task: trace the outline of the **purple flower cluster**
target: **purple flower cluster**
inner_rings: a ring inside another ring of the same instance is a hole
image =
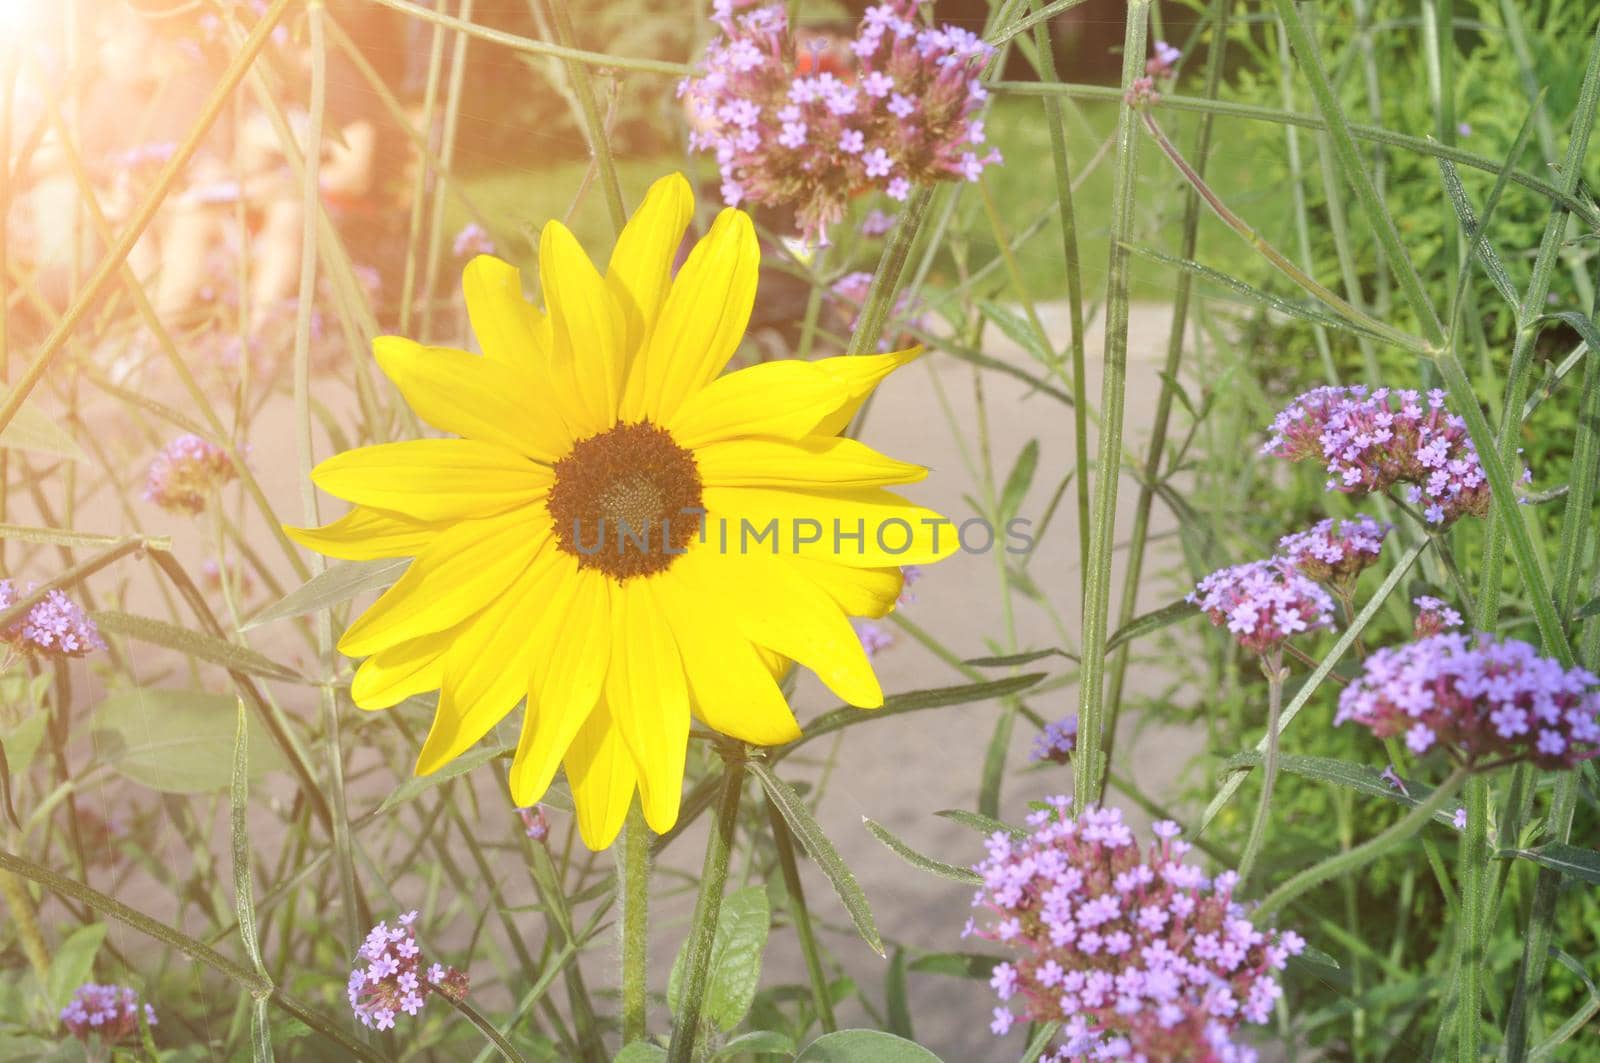
[[[97,626],[84,610],[59,590],[51,590],[18,621],[0,633],[0,640],[19,653],[31,652],[57,657],[81,657],[106,648]],[[19,599],[13,581],[0,578],[0,612],[10,609]],[[32,593],[35,585],[30,585],[28,593]]]
[[[1120,1058],[1209,1061],[1250,1060],[1255,1054],[1232,1039],[1241,1023],[1265,1024],[1282,991],[1275,974],[1306,944],[1295,932],[1256,928],[1232,895],[1238,876],[1230,871],[1211,879],[1183,858],[1191,846],[1176,839],[1180,828],[1170,821],[1153,824],[1156,840],[1142,853],[1118,810],[1091,806],[1073,817],[1068,797],[1053,797],[1027,820],[1033,832],[1022,839],[998,832],[987,840],[988,858],[974,867],[984,881],[973,903],[990,913],[982,927],[969,920],[968,933],[1015,949],[1019,959],[996,966],[990,983],[1000,1000],[990,1029],[1003,1036],[1018,1018],[1010,1001],[1018,998],[1026,1021],[1063,1023],[1059,1039],[1043,1058],[1049,1061]]]
[[[550,825],[542,805],[535,805],[531,807],[518,808],[517,811],[524,826],[525,835],[530,839],[542,842],[548,839],[550,830]]]
[[[1568,769],[1600,752],[1600,678],[1580,668],[1567,669],[1522,641],[1444,633],[1377,651],[1367,658],[1362,675],[1342,692],[1335,725],[1352,720],[1370,729],[1380,739],[1403,735],[1409,749],[1419,755],[1439,745],[1469,764],[1525,760],[1545,769]]]
[[[1036,737],[1030,759],[1037,762],[1049,761],[1060,764],[1068,764],[1075,746],[1078,729],[1078,718],[1076,713],[1070,714],[1058,721],[1048,723],[1042,733]]]
[[[454,238],[452,246],[452,254],[459,259],[470,258],[480,254],[495,254],[495,244],[485,229],[476,222],[471,222],[461,229]]]
[[[1414,638],[1423,638],[1462,626],[1463,618],[1459,612],[1440,599],[1429,596],[1419,596],[1412,601],[1417,611],[1414,623]]]
[[[1153,44],[1153,55],[1146,61],[1145,74],[1156,79],[1171,76],[1182,56],[1181,50],[1165,41],[1159,40]]]
[[[193,434],[185,434],[175,439],[159,452],[149,468],[144,495],[145,499],[167,510],[193,515],[203,512],[211,493],[238,475],[231,460],[223,449]]]
[[[1378,559],[1384,541],[1393,526],[1363,515],[1357,518],[1341,520],[1332,519],[1322,520],[1308,529],[1287,535],[1279,540],[1279,549],[1304,576],[1333,587],[1336,594],[1347,602],[1352,596],[1358,575]]]
[[[1287,557],[1275,557],[1224,568],[1206,576],[1184,600],[1198,606],[1217,627],[1226,627],[1244,649],[1260,654],[1272,652],[1293,635],[1331,626],[1333,603],[1328,594],[1317,584],[1301,573]]]
[[[848,44],[819,39],[797,44],[782,3],[745,9],[740,0],[716,0],[713,17],[723,32],[708,44],[702,65],[705,73],[679,84],[694,126],[689,149],[714,153],[721,171],[723,199],[732,207],[744,202],[793,209],[799,229],[819,242],[856,193],[876,188],[896,200],[906,200],[913,183],[952,179],[977,180],[985,166],[1000,162],[999,152],[985,148],[983,121],[975,115],[988,95],[978,77],[995,50],[971,32],[951,25],[928,26],[919,19],[920,0],[890,0],[867,9],[854,39]]]
[[[412,911],[398,917],[394,929],[382,922],[373,928],[358,951],[358,964],[352,971],[347,987],[347,998],[357,1018],[366,1026],[382,1030],[394,1028],[397,1013],[417,1015],[431,992],[438,992],[457,1002],[465,998],[469,982],[467,974],[455,968],[434,963],[426,967],[412,927],[419,913]]]
[[[1462,418],[1446,410],[1444,392],[1434,389],[1424,399],[1415,390],[1374,389],[1328,386],[1304,393],[1276,416],[1271,427],[1272,435],[1261,451],[1293,461],[1313,460],[1323,463],[1330,476],[1327,489],[1354,495],[1382,492],[1397,484],[1407,484],[1407,501],[1420,506],[1428,523],[1444,526],[1466,514],[1481,517],[1487,513],[1491,498],[1487,479]]]
[[[850,621],[868,657],[874,658],[892,647],[896,643],[893,634],[882,625],[872,620],[851,616]]]
[[[86,1042],[96,1033],[105,1044],[116,1043],[136,1034],[139,1030],[140,1004],[137,992],[131,988],[107,984],[87,983],[76,988],[70,1002],[60,1011],[60,1019],[71,1034]],[[155,1012],[149,1004],[143,1004],[144,1022],[151,1027],[159,1024]]]
[[[919,304],[909,291],[902,290],[897,296],[884,332],[878,343],[879,352],[887,352],[912,346],[916,341],[909,330],[923,328],[924,322],[918,311]],[[866,301],[873,277],[870,272],[857,271],[846,274],[834,282],[831,289],[846,313],[847,327],[853,331]]]

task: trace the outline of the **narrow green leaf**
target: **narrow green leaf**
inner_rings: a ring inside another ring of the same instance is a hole
[[[1030,1043],[1019,1063],[1036,1063],[1051,1044],[1060,1027],[1059,1021],[1051,1021],[1041,1026]]]
[[[1080,660],[1076,655],[1058,648],[1045,649],[1000,656],[990,656],[967,659],[961,663],[975,667],[1005,667],[1025,665],[1052,656],[1058,656],[1076,662]]]
[[[966,868],[940,861],[916,851],[888,830],[869,818],[863,817],[863,822],[869,832],[903,860],[915,868],[942,878],[970,885],[980,884],[982,880],[977,873]]]
[[[1504,849],[1496,853],[1497,858],[1504,859],[1514,857],[1528,860],[1593,885],[1600,885],[1600,854],[1595,851],[1561,843],[1554,842],[1530,849]]]
[[[102,549],[118,545],[126,541],[129,536],[82,532],[44,527],[0,524],[0,539],[43,545],[63,546],[90,549]],[[143,545],[145,549],[171,551],[171,539],[167,536],[153,536],[144,539]]]
[[[804,1049],[795,1059],[794,1063],[904,1063],[940,1063],[939,1057],[919,1045],[889,1033],[867,1029],[840,1030],[820,1037]]]
[[[749,1056],[776,1055],[792,1057],[795,1051],[794,1042],[789,1035],[776,1031],[762,1030],[748,1032],[733,1038],[725,1044],[711,1057],[713,1061],[742,1059]]]
[[[57,420],[47,415],[29,402],[19,408],[9,424],[0,430],[0,448],[19,449],[88,464],[89,458],[74,440],[60,426]],[[0,400],[8,394],[6,389],[0,388]]]
[[[1382,798],[1407,807],[1414,807],[1426,800],[1433,788],[1416,782],[1407,782],[1407,790],[1403,793],[1384,780],[1380,771],[1370,766],[1321,757],[1279,754],[1279,771],[1346,788],[1370,796]],[[1251,770],[1262,762],[1261,752],[1247,751],[1232,756],[1224,763],[1221,775]],[[1432,818],[1443,825],[1453,825],[1453,811],[1440,810]]]
[[[1017,514],[1032,483],[1037,467],[1039,456],[1039,446],[1036,439],[1031,439],[1020,451],[1006,480],[999,501],[999,523],[1006,524]]]
[[[344,561],[336,562],[243,624],[243,631],[284,619],[316,612],[344,602],[363,592],[386,587],[397,581],[411,563],[410,559],[387,559],[374,561]]]
[[[514,750],[514,746],[490,745],[481,745],[454,759],[430,775],[413,777],[406,780],[386,797],[366,818],[375,818],[449,781]]]
[[[11,775],[4,744],[0,741],[0,799],[6,818],[16,830],[21,831],[22,826],[14,807],[11,788]]]
[[[222,792],[231,786],[234,760],[236,698],[230,695],[140,687],[109,697],[93,710],[91,739],[96,760],[129,779],[160,792],[179,794]],[[258,719],[252,714],[249,725],[249,774],[254,780],[269,771],[286,769],[282,753],[261,729]]]
[[[1122,645],[1198,614],[1198,608],[1194,605],[1182,599],[1134,618],[1111,635],[1106,641],[1105,653],[1109,654]]]
[[[219,665],[229,670],[280,681],[303,682],[303,678],[297,673],[250,648],[157,619],[113,611],[99,611],[91,615],[102,631],[120,635],[173,650],[196,659]]]
[[[805,727],[805,735],[784,749],[790,750],[806,742],[857,723],[886,718],[907,712],[972,703],[1018,694],[1047,678],[1047,673],[1030,673],[981,682],[904,693],[887,697],[882,708],[866,711],[847,705],[824,714]]]
[[[67,1005],[77,987],[91,980],[94,962],[108,929],[105,923],[94,923],[76,929],[56,947],[52,955],[46,988],[46,995],[53,1014]]]
[[[935,812],[935,815],[964,825],[988,835],[997,832],[1005,833],[1015,837],[1024,836],[1027,832],[1022,829],[1005,823],[995,818],[976,812],[960,809],[949,809]]]
[[[248,802],[250,716],[242,699],[236,699],[236,716],[232,778],[230,788],[230,811],[236,920],[241,941],[257,973],[263,982],[270,986],[271,979],[264,965],[259,944],[253,888],[251,853],[246,815]],[[253,1063],[271,1063],[274,1057],[267,1011],[267,1000],[264,992],[255,996],[251,1013],[251,1042]]]
[[[897,947],[893,953],[885,977],[885,1001],[888,1031],[911,1041],[915,1039],[909,1007],[905,949]]]
[[[667,1058],[666,1048],[648,1041],[634,1041],[621,1049],[613,1059],[612,1063],[656,1063]]]
[[[992,975],[994,967],[1003,961],[1002,957],[977,954],[947,952],[924,955],[912,961],[908,968],[912,972],[987,981]]]
[[[1048,367],[1056,362],[1054,354],[1042,345],[1040,337],[1027,321],[1013,311],[990,300],[980,299],[977,303],[983,315],[1035,360]]]
[[[764,886],[751,886],[725,896],[719,909],[714,933],[701,1018],[726,1034],[741,1022],[751,1007],[760,978],[762,963],[771,923],[770,903]],[[668,1000],[671,1010],[676,1014],[680,1006],[688,943],[684,942],[669,973]]]
[[[776,777],[764,761],[752,760],[749,764],[750,770],[757,776],[771,801],[778,809],[791,830],[831,883],[864,941],[881,957],[885,952],[867,900],[852,872],[822,830],[802,798],[786,783]]]

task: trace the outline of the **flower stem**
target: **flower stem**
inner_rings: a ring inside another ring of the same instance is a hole
[[[619,872],[622,902],[621,949],[621,1012],[623,1045],[646,1038],[648,928],[649,834],[639,803],[635,801],[630,808],[624,827],[623,842],[619,857]]]
[[[46,985],[50,967],[49,951],[38,925],[33,904],[21,879],[7,871],[0,871],[0,894],[5,898],[19,942],[41,985]]]
[[[768,811],[776,849],[789,898],[790,915],[798,938],[810,981],[819,1024],[825,1034],[834,1032],[837,1027],[826,977],[800,879],[792,836],[779,810],[768,798]]]
[[[745,771],[742,748],[724,747],[725,770],[711,833],[708,841],[687,948],[683,988],[667,1054],[667,1063],[691,1063],[700,1023],[700,1015],[709,975],[709,967],[742,795]]]
[[[1262,657],[1261,665],[1268,681],[1269,699],[1268,717],[1262,788],[1254,821],[1237,870],[1241,887],[1247,884],[1264,841],[1271,802],[1278,772],[1279,750],[1279,721],[1282,709],[1283,687],[1286,671],[1283,666],[1281,649],[1274,649]]]
[[[1264,917],[1310,889],[1338,875],[1349,872],[1366,865],[1413,836],[1432,818],[1433,814],[1448,803],[1467,777],[1468,769],[1464,766],[1457,768],[1443,783],[1393,825],[1361,845],[1337,854],[1296,874],[1266,897],[1256,912]]]
[[[527,1063],[526,1059],[487,1018],[463,999],[457,999],[448,993],[430,983],[430,987],[453,1008],[475,1026],[494,1047],[508,1063]]]

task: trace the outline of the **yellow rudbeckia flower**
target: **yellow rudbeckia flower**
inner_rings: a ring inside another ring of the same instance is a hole
[[[464,271],[466,307],[483,356],[384,336],[375,342],[376,360],[423,422],[454,435],[370,446],[338,454],[312,471],[316,486],[355,505],[345,517],[318,529],[288,529],[297,542],[336,559],[415,558],[406,571],[342,636],[338,649],[362,662],[351,695],[362,709],[383,709],[421,692],[440,689],[437,712],[415,768],[425,775],[464,753],[526,697],[527,709],[510,773],[510,793],[520,806],[535,803],[564,764],[585,843],[596,850],[613,842],[637,787],[651,829],[667,831],[678,815],[691,714],[718,732],[758,745],[783,744],[801,733],[776,681],[792,660],[812,669],[844,701],[867,709],[882,704],[881,689],[848,617],[888,614],[902,588],[901,565],[932,562],[956,550],[955,528],[884,488],[922,479],[925,469],[890,459],[839,434],[879,381],[919,352],[767,363],[721,375],[744,334],[756,290],[760,249],[747,214],[723,210],[674,278],[670,267],[692,214],[692,193],[681,174],[658,180],[621,234],[603,276],[560,222],[546,224],[539,243],[544,312],[525,300],[516,268],[482,255]]]

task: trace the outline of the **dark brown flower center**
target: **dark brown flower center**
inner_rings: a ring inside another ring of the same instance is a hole
[[[702,483],[692,454],[677,444],[667,431],[647,421],[620,425],[575,443],[572,451],[554,466],[555,482],[547,499],[560,549],[577,556],[580,567],[597,568],[619,581],[665,570],[699,533]]]

